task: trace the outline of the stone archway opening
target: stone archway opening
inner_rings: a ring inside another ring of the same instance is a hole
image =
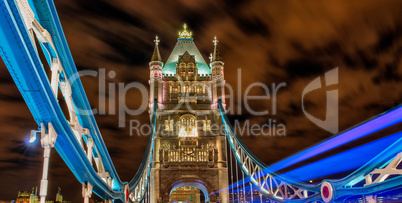
[[[180,183],[175,184],[170,191],[169,196],[170,201],[168,202],[181,203],[205,203],[209,202],[209,196],[207,188],[202,184],[197,182],[178,182]]]
[[[195,187],[189,186],[183,186],[171,191],[169,198],[171,203],[205,203],[205,197],[202,191],[199,189]]]

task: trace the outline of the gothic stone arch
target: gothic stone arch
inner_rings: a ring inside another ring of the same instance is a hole
[[[202,178],[198,177],[178,178],[171,180],[168,184],[167,182],[161,187],[164,195],[163,196],[163,202],[168,202],[170,193],[175,189],[182,186],[190,186],[195,187],[199,189],[206,195],[205,200],[209,202],[214,201],[216,199],[214,194],[211,194],[216,191],[217,191],[217,185],[213,184],[214,181],[210,181],[214,179],[212,173],[210,178],[207,178],[208,174],[207,174]],[[214,176],[215,178],[219,178],[216,176]]]

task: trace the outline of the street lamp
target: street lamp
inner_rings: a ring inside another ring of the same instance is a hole
[[[32,143],[36,141],[37,137],[37,133],[41,131],[35,130],[31,130],[30,135],[29,143]]]

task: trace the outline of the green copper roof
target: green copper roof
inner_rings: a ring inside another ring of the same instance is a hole
[[[205,61],[195,44],[192,38],[178,38],[178,40],[174,48],[164,66],[162,70],[162,73],[166,75],[175,75],[176,73],[177,64],[179,57],[179,56],[183,55],[186,51],[191,55],[195,57],[195,60],[197,65],[198,71],[198,75],[207,75],[211,74],[211,70],[210,68]]]

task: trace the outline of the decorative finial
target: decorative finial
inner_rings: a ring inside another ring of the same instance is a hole
[[[160,41],[158,38],[157,34],[155,37],[154,43],[155,41],[155,45],[158,45]]]
[[[178,32],[179,38],[192,38],[192,32],[189,32],[187,28],[187,24],[185,23],[184,22],[183,29],[183,30]]]
[[[212,41],[214,44],[214,46],[218,46],[217,45],[219,41],[218,41],[216,36],[215,36],[213,41]]]
[[[211,63],[213,59],[213,54],[211,52],[209,57],[210,61]]]
[[[222,59],[218,50],[217,45],[219,41],[218,41],[216,36],[215,36],[213,41],[212,41],[214,45],[214,51],[212,56],[212,60],[210,61],[221,61]]]
[[[157,61],[161,62],[162,60],[159,50],[158,45],[160,41],[157,35],[155,37],[154,43],[155,41],[155,46],[152,57],[151,58],[151,62],[153,61]]]

